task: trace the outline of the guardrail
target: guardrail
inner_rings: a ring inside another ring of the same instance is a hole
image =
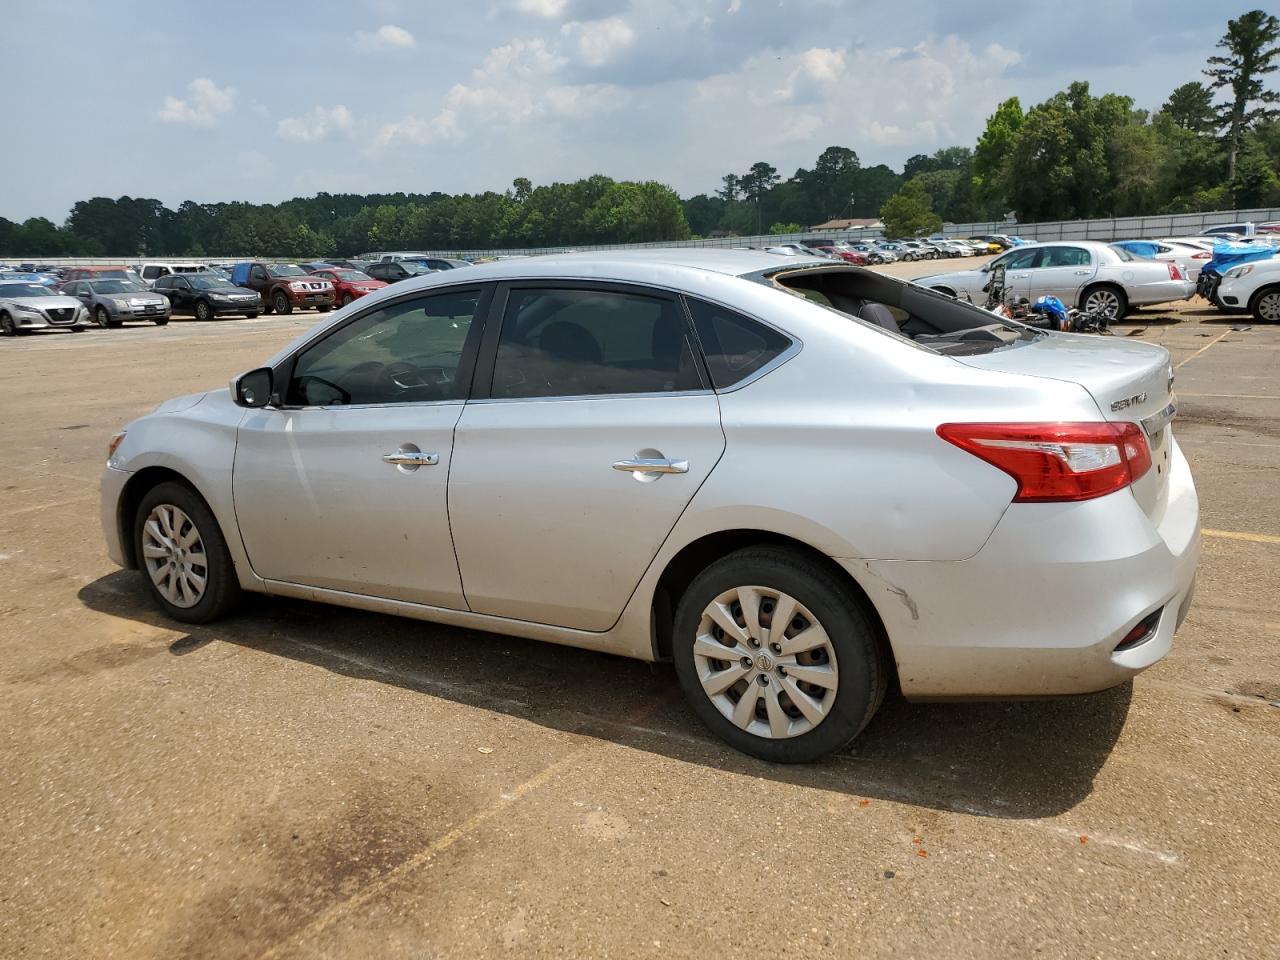
[[[1280,220],[1280,207],[1138,217],[1032,223],[1001,221],[943,225],[942,235],[950,237],[996,234],[1016,235],[1029,240],[1114,240],[1196,235],[1211,227],[1240,223],[1262,223]],[[423,252],[433,256],[455,257],[522,256],[575,251],[670,248],[759,248],[817,237],[849,240],[876,239],[884,235],[878,230],[813,230],[799,233],[725,237],[694,240],[615,244],[577,244],[565,246],[526,248],[437,248]],[[142,261],[160,263],[185,263],[202,258],[184,257],[37,257],[0,254],[0,262],[15,264],[25,262],[63,266],[91,265],[128,266]],[[297,260],[289,257],[271,257],[258,254],[241,257],[216,256],[201,262],[232,262],[255,259]]]

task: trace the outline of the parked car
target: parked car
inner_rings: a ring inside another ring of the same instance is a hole
[[[134,269],[147,285],[152,286],[161,277],[176,273],[194,273],[207,271],[207,267],[196,262],[176,263],[149,262],[136,265]]]
[[[250,319],[256,318],[263,309],[263,300],[257,291],[234,283],[217,273],[210,271],[191,274],[175,274],[162,277],[156,281],[154,290],[169,297],[173,314],[194,315],[198,320],[205,321],[227,315],[242,315]]]
[[[387,286],[387,282],[374,279],[361,271],[327,266],[312,272],[313,276],[329,281],[333,286],[339,306],[346,306],[354,300]]]
[[[146,320],[158,326],[167,325],[170,317],[170,302],[165,296],[148,288],[145,284],[128,280],[108,278],[72,281],[63,285],[61,293],[75,298],[83,305],[89,315],[104,329],[120,327],[126,320]]]
[[[32,283],[50,287],[58,287],[58,281],[50,275],[32,272],[18,271],[0,271],[0,281]]]
[[[1009,250],[1016,246],[1010,239],[1001,235],[978,235],[972,238],[996,246],[999,250],[991,252],[1000,252]]]
[[[74,298],[57,293],[48,286],[24,281],[0,281],[0,331],[9,336],[23,335],[38,329],[66,329],[76,332],[81,331],[88,318],[82,305]]]
[[[867,256],[837,242],[828,240],[821,240],[817,242],[806,241],[803,246],[814,251],[857,265],[865,265],[869,262]]]
[[[1118,321],[1130,308],[1188,299],[1195,293],[1195,284],[1183,277],[1175,264],[1143,260],[1124,250],[1096,241],[1069,242],[1029,244],[1017,247],[978,268],[918,278],[914,283],[946,294],[982,303],[991,271],[997,264],[1005,267],[1006,296],[1033,300],[1046,295],[1057,296],[1065,303]]]
[[[425,266],[412,261],[400,260],[383,260],[369,265],[368,269],[364,272],[373,279],[390,284],[414,277],[422,276],[435,272]]]
[[[323,262],[330,267],[337,267],[354,270],[367,273],[367,268],[374,261],[354,259],[330,259]]]
[[[63,285],[76,280],[93,279],[117,279],[126,280],[137,283],[144,283],[137,272],[129,268],[97,266],[90,267],[77,267],[69,269],[60,280]]]
[[[1198,503],[1189,468],[1173,437],[1170,355],[1156,344],[1037,331],[893,278],[841,263],[794,262],[750,250],[650,250],[544,257],[426,275],[370,295],[223,388],[165,404],[112,439],[101,481],[103,529],[112,560],[136,569],[159,609],[180,622],[206,623],[232,611],[245,590],[329,602],[648,659],[670,659],[698,717],[736,748],[771,761],[806,761],[842,747],[868,723],[892,683],[909,698],[1025,697],[1090,692],[1124,682],[1165,655],[1191,601],[1198,549]]]
[[[250,289],[261,295],[264,312],[286,315],[297,309],[313,308],[325,313],[334,307],[334,291],[332,285],[327,281],[312,278],[296,264],[279,262],[247,262],[234,265],[231,282],[236,286]]]
[[[1232,267],[1224,273],[1216,292],[1217,297],[1229,309],[1246,308],[1260,322],[1280,323],[1280,256]]]
[[[881,264],[889,261],[890,252],[878,250],[873,244],[866,242],[852,242],[847,245],[850,250],[863,254],[867,259],[868,263],[874,265]]]
[[[1170,241],[1140,240],[1118,241],[1113,246],[1120,247],[1139,257],[1176,264],[1180,272],[1194,283],[1198,280],[1202,268],[1212,257],[1211,253],[1193,245]]]

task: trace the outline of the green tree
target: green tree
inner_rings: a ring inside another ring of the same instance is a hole
[[[1161,111],[1174,125],[1197,134],[1210,134],[1216,129],[1216,113],[1213,103],[1213,91],[1202,83],[1191,81],[1176,88],[1170,95],[1168,101],[1161,107]]]
[[[773,235],[793,234],[802,232],[804,228],[801,224],[793,222],[788,223],[782,222],[776,222],[769,227],[768,234]]]
[[[972,168],[974,181],[974,191],[980,201],[989,206],[1007,206],[1005,200],[1007,192],[1007,174],[1010,158],[1024,122],[1024,114],[1018,97],[1012,97],[1000,103],[994,114],[990,116],[973,152]]]
[[[909,181],[894,195],[885,202],[880,212],[886,235],[894,237],[905,237],[922,235],[934,232],[942,227],[942,219],[933,211],[931,199],[918,177]]]
[[[1277,110],[1270,105],[1280,102],[1280,93],[1264,89],[1262,77],[1278,70],[1276,60],[1280,53],[1280,19],[1261,10],[1254,10],[1228,22],[1227,32],[1216,45],[1227,51],[1226,55],[1215,55],[1208,58],[1209,68],[1203,71],[1211,80],[1211,90],[1229,88],[1229,100],[1220,106],[1218,116],[1219,126],[1226,131],[1227,151],[1227,179],[1235,181],[1237,158],[1246,132],[1255,122],[1277,115]]]

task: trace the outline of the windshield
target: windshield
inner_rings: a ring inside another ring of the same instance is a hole
[[[236,285],[219,276],[207,274],[191,275],[186,278],[193,288],[201,290],[232,289],[238,289]]]
[[[19,298],[49,296],[57,296],[44,285],[32,283],[9,283],[0,283],[0,297],[13,298]]]
[[[110,269],[104,270],[94,271],[92,275],[93,279],[105,279],[109,278],[113,279],[130,280],[135,280],[138,276],[134,271],[125,269]]]
[[[300,277],[307,276],[306,272],[294,264],[276,263],[266,265],[267,272],[273,277]]]
[[[330,271],[341,280],[349,282],[365,282],[373,280],[368,275],[356,270],[339,269]]]
[[[103,294],[145,293],[149,291],[144,285],[126,280],[107,279],[92,282],[91,287],[95,293]]]

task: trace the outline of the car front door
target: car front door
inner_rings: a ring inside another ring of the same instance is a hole
[[[1031,273],[1031,300],[1043,296],[1057,296],[1069,307],[1075,306],[1081,289],[1097,273],[1092,254],[1086,247],[1067,244],[1054,244],[1039,247],[1040,257]]]
[[[468,605],[475,612],[598,632],[612,627],[673,525],[720,458],[725,445],[717,399],[706,380],[681,304],[672,295],[644,288],[586,283],[526,283],[500,285],[485,339],[472,398],[458,423],[450,485],[450,517]]]
[[[236,516],[252,569],[265,579],[455,609],[466,609],[450,531],[446,493],[453,451],[453,434],[469,388],[481,323],[473,323],[485,293],[480,286],[405,296],[359,314],[306,346],[276,371],[280,386],[272,406],[246,414],[239,431],[233,478]]]

